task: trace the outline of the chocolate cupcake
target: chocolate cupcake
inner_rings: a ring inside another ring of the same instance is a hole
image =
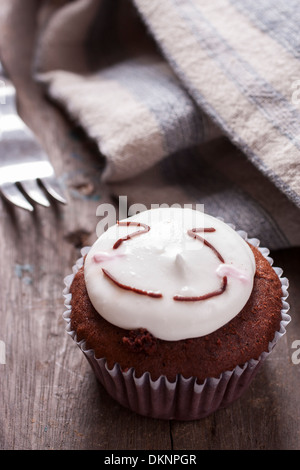
[[[220,220],[198,211],[176,208],[165,208],[146,211],[118,223],[103,233],[91,248],[83,250],[83,256],[73,269],[73,274],[65,279],[66,310],[64,317],[68,324],[67,330],[87,357],[97,377],[110,394],[123,405],[141,414],[157,418],[189,420],[201,418],[239,398],[251,382],[263,361],[271,351],[290,320],[286,300],[288,283],[279,268],[273,268],[267,249],[260,248],[257,239],[247,239],[245,232],[238,232]]]

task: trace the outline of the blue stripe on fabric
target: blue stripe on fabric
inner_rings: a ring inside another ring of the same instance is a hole
[[[166,155],[197,144],[204,140],[204,128],[201,113],[191,97],[187,93],[180,85],[164,63],[159,63],[145,59],[131,59],[105,69],[98,74],[105,79],[114,80],[122,85],[128,91],[140,102],[144,104],[155,117],[158,125],[161,130],[165,145],[165,151]]]
[[[229,0],[235,7],[239,11],[254,23],[255,26],[268,35],[287,50],[291,54],[298,59],[300,58],[300,5],[299,0],[261,0],[257,1],[249,0]]]
[[[184,3],[177,0],[173,0],[174,4],[184,20],[190,24],[192,28],[192,32],[202,46],[204,45],[208,53],[213,60],[218,63],[224,73],[238,88],[249,101],[257,106],[257,107],[267,120],[284,136],[288,139],[300,150],[300,143],[295,139],[299,136],[300,124],[300,115],[299,110],[285,99],[282,95],[260,76],[257,73],[225,40],[201,13],[192,1],[188,1]],[[195,18],[201,21],[201,30],[195,25]]]

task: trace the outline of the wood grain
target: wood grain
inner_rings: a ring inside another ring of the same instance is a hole
[[[2,1],[0,21],[1,38],[0,53],[4,56],[12,77],[18,85],[21,114],[32,127],[47,150],[59,177],[67,190],[68,204],[64,207],[55,205],[48,210],[38,206],[33,215],[17,209],[0,200],[0,338],[6,345],[6,364],[0,364],[0,449],[13,450],[60,450],[124,450],[147,449],[151,450],[252,449],[300,449],[300,366],[292,363],[292,342],[300,338],[299,263],[299,248],[274,253],[275,263],[282,266],[290,280],[290,301],[293,319],[284,338],[276,348],[245,395],[233,405],[197,422],[173,422],[149,419],[132,413],[112,400],[97,382],[85,358],[66,333],[62,314],[64,309],[62,296],[63,280],[80,254],[80,248],[93,242],[96,237],[95,229],[98,221],[95,211],[99,203],[111,201],[110,188],[100,184],[100,175],[103,164],[101,158],[79,130],[53,105],[46,100],[41,91],[31,80],[28,66],[33,37],[36,1],[26,0],[26,9],[22,0]]]

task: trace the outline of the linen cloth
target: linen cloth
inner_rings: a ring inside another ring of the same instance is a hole
[[[130,202],[147,204],[202,203],[207,213],[218,216],[257,237],[271,249],[300,244],[300,106],[297,92],[300,87],[300,35],[299,31],[300,5],[294,0],[262,0],[258,3],[247,0],[119,0],[74,0],[70,1],[46,2],[40,13],[40,26],[36,50],[35,69],[38,79],[44,83],[50,96],[64,107],[98,145],[99,151],[107,160],[102,177],[115,195],[126,194]]]

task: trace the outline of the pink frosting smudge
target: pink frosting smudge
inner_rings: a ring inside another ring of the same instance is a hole
[[[226,276],[228,276],[236,278],[242,281],[243,282],[247,282],[249,281],[249,277],[247,276],[245,272],[229,264],[222,263],[224,264],[220,264],[216,270],[216,274],[221,277]]]
[[[111,254],[104,252],[97,252],[93,257],[94,262],[97,263],[101,263],[106,261],[110,261],[115,259],[118,258],[125,256],[124,254]]]

